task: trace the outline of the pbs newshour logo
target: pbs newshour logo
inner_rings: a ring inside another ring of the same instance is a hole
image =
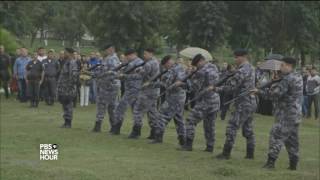
[[[58,145],[56,144],[40,144],[40,160],[58,160],[58,153],[59,155],[58,149]]]

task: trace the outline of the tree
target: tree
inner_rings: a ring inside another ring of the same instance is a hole
[[[227,12],[227,6],[225,2],[203,1],[204,2],[186,1],[181,3],[181,12],[179,17],[179,21],[178,28],[180,37],[179,38],[179,43],[188,45],[201,47],[207,49],[211,51],[224,44],[227,37],[231,29],[229,25],[228,21],[225,15]]]
[[[88,28],[93,35],[98,39],[98,42],[101,46],[105,43],[110,42],[114,43],[118,48],[122,47],[126,48],[131,47],[141,50],[143,48],[147,46],[160,47],[157,43],[161,37],[159,31],[163,17],[161,2],[145,2],[139,1],[135,2],[127,1],[112,1],[108,2],[96,2],[91,4],[92,9],[88,13]]]

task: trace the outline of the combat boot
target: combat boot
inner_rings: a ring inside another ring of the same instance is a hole
[[[153,126],[150,131],[150,135],[146,138],[151,140],[155,139],[155,132],[156,130]]]
[[[118,123],[114,125],[113,124],[111,129],[113,130],[110,132],[110,134],[115,135],[119,135],[120,134],[120,130],[122,125],[122,123]]]
[[[178,137],[179,145],[182,146],[185,144],[185,137],[183,135],[179,135]]]
[[[96,121],[95,124],[94,129],[93,127],[92,132],[101,132],[101,123],[103,122],[99,121]]]
[[[155,144],[164,142],[163,141],[163,132],[162,132],[159,130],[155,130],[155,138],[149,143],[151,144]]]
[[[72,127],[71,122],[72,124],[72,120],[70,119],[66,119],[66,123],[67,121],[65,128],[71,128]]]
[[[64,124],[59,127],[64,128],[66,128],[67,124],[67,120],[65,118],[64,120]]]
[[[211,145],[207,145],[205,150],[203,151],[207,152],[211,152],[212,154],[213,150],[213,146]]]
[[[230,159],[231,150],[232,150],[231,146],[225,144],[223,150],[223,152],[215,157],[218,159],[222,159],[221,160],[223,159],[228,160],[226,159]]]
[[[268,155],[268,159],[266,163],[263,167],[263,168],[268,169],[274,169],[275,167],[275,159],[269,156]]]
[[[250,146],[247,145],[247,147],[245,159],[254,159],[254,147]]]
[[[141,133],[141,126],[134,125],[132,129],[132,131],[130,135],[127,137],[130,139],[136,139],[140,137]]]
[[[177,150],[184,151],[192,151],[193,139],[188,138],[187,137],[186,142],[183,146],[180,146],[182,147]]]
[[[290,159],[290,160],[288,169],[291,170],[296,170],[297,168],[297,164],[298,162],[296,158],[294,158]]]

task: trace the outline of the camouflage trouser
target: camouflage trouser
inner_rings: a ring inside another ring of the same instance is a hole
[[[118,89],[106,90],[103,89],[98,87],[97,90],[97,108],[96,121],[103,121],[106,111],[108,108],[109,119],[110,125],[113,125],[115,120],[115,113],[114,113],[116,105],[117,105],[117,99]]]
[[[119,103],[115,109],[115,119],[114,123],[121,123],[123,122],[125,113],[127,109],[127,106],[130,105],[132,109],[136,103],[138,91],[131,92],[128,90],[126,90],[123,96],[119,102]]]
[[[61,103],[62,104],[63,112],[64,112],[63,114],[63,118],[68,120],[72,120],[73,116],[73,101],[69,100],[65,101]]]
[[[247,147],[254,148],[255,144],[255,139],[253,129],[253,114],[255,110],[248,108],[236,108],[236,109],[233,113],[232,111],[232,116],[228,123],[226,130],[226,136],[225,145],[232,147],[235,141],[236,135],[237,135],[237,131],[241,126],[242,128],[242,133],[243,137],[245,137],[247,141]]]
[[[299,143],[298,134],[299,124],[295,124],[284,126],[279,123],[275,123],[277,124],[274,124],[270,132],[269,145],[269,151],[268,155],[276,160],[278,156],[283,145],[284,144],[288,153],[290,159],[293,160],[293,159],[298,161],[299,155]]]
[[[204,135],[205,135],[206,143],[208,146],[213,146],[215,141],[215,122],[217,115],[217,111],[212,108],[208,107],[205,107],[201,104],[196,104],[195,106],[190,113],[186,121],[186,138],[189,139],[194,139],[195,133],[195,128],[198,123],[202,120],[203,120]]]
[[[148,116],[148,122],[150,127],[152,128],[156,128],[157,126],[157,120],[159,116],[157,109],[157,95],[146,95],[142,93],[139,93],[137,101],[133,108],[133,115],[134,125],[137,126],[141,127],[143,124],[143,116],[146,112]]]
[[[158,128],[162,133],[164,132],[167,125],[173,117],[176,128],[176,131],[179,137],[180,136],[185,136],[185,128],[183,114],[184,110],[185,98],[185,94],[181,95],[183,96],[173,97],[168,97],[165,101],[161,106],[159,112],[159,117]]]

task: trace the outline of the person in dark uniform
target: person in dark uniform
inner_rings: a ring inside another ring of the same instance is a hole
[[[64,120],[64,124],[60,127],[65,128],[71,128],[71,126],[73,115],[73,101],[77,94],[77,90],[76,87],[78,80],[79,73],[78,66],[75,59],[74,58],[74,54],[72,53],[76,52],[71,48],[66,48],[64,60],[65,62],[61,70],[59,78],[57,85],[57,93],[59,102],[62,104],[63,109],[64,113],[63,116]]]
[[[30,107],[38,107],[39,99],[39,95],[40,85],[42,84],[43,80],[43,67],[41,62],[37,59],[37,55],[35,54],[34,54],[31,61],[27,64],[26,69],[27,73],[26,73],[27,87],[27,92],[30,102]]]
[[[45,101],[47,105],[53,105],[56,93],[56,89],[57,77],[59,70],[60,66],[58,61],[54,59],[54,54],[53,50],[49,50],[47,59],[43,60],[42,65],[43,63],[44,73],[44,84],[43,84],[45,91]]]

